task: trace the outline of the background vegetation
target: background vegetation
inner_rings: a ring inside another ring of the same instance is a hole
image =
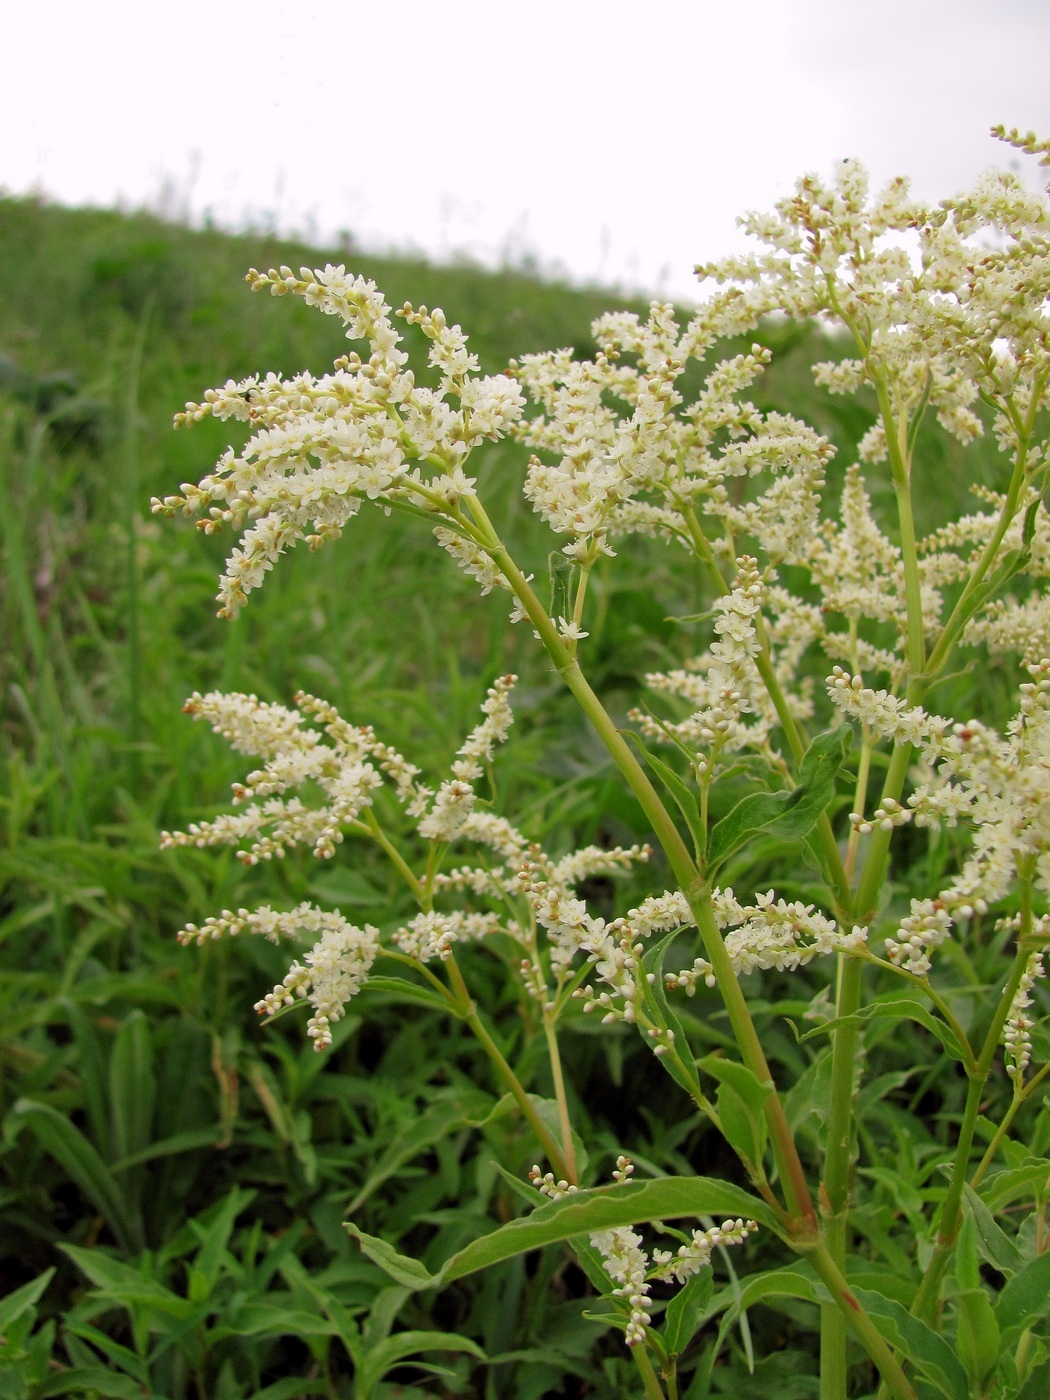
[[[499,769],[509,806],[549,849],[646,838],[645,824],[501,599],[482,599],[420,529],[362,516],[336,547],[290,559],[232,625],[213,616],[224,542],[151,520],[148,499],[199,477],[227,443],[223,424],[173,434],[171,414],[209,385],[260,370],[324,369],[344,348],[337,325],[299,304],[251,296],[240,280],[248,266],[344,261],[377,280],[390,300],[440,305],[465,327],[488,372],[514,355],[568,343],[590,354],[589,323],[611,298],[503,274],[299,248],[269,238],[184,230],[152,219],[0,199],[0,257],[8,270],[0,310],[0,1015],[0,1397],[84,1396],[237,1397],[455,1395],[517,1399],[631,1394],[636,1383],[619,1335],[601,1324],[585,1276],[557,1248],[470,1279],[433,1297],[391,1287],[342,1231],[345,1216],[432,1263],[522,1207],[494,1163],[522,1176],[537,1154],[525,1125],[495,1108],[498,1090],[459,1031],[425,1007],[407,1008],[366,990],[324,1057],[310,1052],[296,1017],[261,1030],[251,1006],[288,967],[284,952],[247,940],[183,952],[173,933],[223,907],[311,898],[384,926],[398,922],[404,899],[369,852],[347,844],[329,867],[298,857],[247,873],[230,853],[159,852],[157,835],[221,808],[244,763],[179,713],[187,693],[219,686],[287,703],[300,685],[329,698],[420,762],[448,764],[494,674],[519,671],[518,722]],[[936,1190],[942,1126],[958,1109],[964,1083],[924,1072],[922,1030],[866,1033],[866,1162],[856,1226],[891,1261],[894,1235]],[[733,1171],[629,1029],[586,1022],[566,1042],[573,1088],[591,1115],[592,1176],[605,1178],[617,1151],[631,1151],[639,1173]],[[698,650],[699,579],[666,551],[645,544],[597,583],[590,670],[616,714],[636,701],[644,672]],[[693,1394],[811,1396],[814,1310],[787,1302],[751,1307],[717,1353],[711,1328],[699,1335]],[[766,328],[776,357],[755,401],[805,417],[837,442],[839,472],[871,418],[814,390],[807,366],[829,348],[793,326]],[[828,973],[754,979],[767,1053],[799,1081],[790,1108],[815,1143],[820,1130],[821,1059],[789,1032]],[[522,453],[502,445],[485,453],[483,468],[518,552],[543,576],[550,539],[521,502]],[[467,959],[473,988],[535,1092],[546,1092],[513,994],[481,952]],[[953,451],[931,434],[924,455],[929,525],[959,506]],[[915,832],[892,890],[923,892],[951,852],[944,838]],[[772,849],[766,865],[735,873],[737,888],[805,890],[807,875],[780,869]],[[713,1000],[688,1006],[698,1046],[724,1043]],[[1014,682],[983,675],[981,705],[990,716]],[[633,891],[594,883],[595,906],[627,908]],[[903,1255],[899,1273],[883,1263],[877,1286],[906,1296]],[[1045,1114],[1030,1129],[1030,1151],[1047,1153],[1050,1131]],[[981,982],[981,946],[952,974]],[[749,1376],[753,1333],[770,1359]]]

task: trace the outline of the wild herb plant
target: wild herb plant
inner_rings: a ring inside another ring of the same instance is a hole
[[[1050,1065],[1034,1013],[1050,930],[1050,604],[1039,582],[1050,573],[1050,517],[1045,508],[1050,205],[1012,173],[988,173],[970,193],[927,207],[899,179],[872,199],[860,165],[845,161],[830,185],[806,176],[771,215],[743,220],[764,251],[698,268],[711,293],[683,328],[668,305],[598,319],[592,360],[566,350],[525,356],[504,375],[482,376],[463,332],[440,312],[406,304],[396,315],[429,341],[428,368],[414,366],[376,285],[337,267],[248,273],[253,290],[303,297],[364,343],[323,376],[253,376],[210,391],[177,420],[234,419],[252,430],[200,483],[153,503],[155,512],[196,516],[205,533],[239,532],[220,587],[221,616],[234,617],[282,554],[302,541],[313,551],[337,539],[365,506],[426,526],[453,561],[531,630],[645,813],[655,845],[546,852],[502,805],[496,747],[510,740],[512,675],[493,679],[481,720],[446,773],[428,771],[323,700],[301,693],[294,710],[240,694],[194,694],[186,707],[259,763],[234,790],[235,812],[164,837],[169,846],[233,845],[249,866],[302,846],[330,860],[349,836],[379,847],[404,882],[418,912],[384,930],[314,906],[226,910],[182,933],[188,943],[248,932],[310,945],[255,1009],[272,1019],[309,1003],[308,1034],[320,1051],[364,983],[447,1012],[471,1030],[543,1152],[530,1180],[547,1202],[466,1245],[434,1271],[347,1222],[365,1252],[405,1289],[430,1290],[538,1246],[566,1240],[625,1339],[648,1400],[679,1395],[679,1361],[706,1320],[769,1296],[818,1304],[820,1396],[837,1400],[851,1390],[849,1332],[865,1352],[853,1379],[894,1397],[1041,1395],[1048,1371],[1047,1119],[1030,1115]],[[608,1185],[594,1185],[559,1035],[578,1013],[636,1027],[680,1090],[684,1114],[699,1112],[738,1158],[739,1180],[687,1174],[636,1179],[626,1143]],[[632,533],[656,537],[708,580],[707,649],[649,680],[653,695],[621,729],[587,678],[591,582]],[[718,361],[715,346],[776,316],[823,323],[849,338],[850,357],[815,366],[818,384],[873,405],[874,422],[834,493],[826,490],[830,444],[797,418],[759,411],[745,396],[770,359],[762,347]],[[965,1092],[946,1148],[925,1142],[919,1191],[869,1154],[864,1051],[898,1022],[918,1024],[931,1076],[963,1076]],[[797,1037],[829,1043],[794,1084],[773,1076],[748,979],[834,958],[834,993],[807,991]],[[508,434],[533,448],[523,493],[557,538],[549,560],[514,558],[469,475],[475,453]],[[475,942],[502,962],[547,1050],[553,1102],[528,1094],[460,966],[461,949]],[[977,487],[973,512],[917,534],[917,495],[938,489],[923,466],[933,422],[964,445],[994,435],[997,480]],[[986,667],[1023,665],[1014,716],[1001,734],[982,717],[949,713],[956,667]],[[612,919],[589,910],[584,884],[650,860],[671,882]],[[715,993],[731,1029],[717,1052],[697,1055],[699,1024],[680,999]],[[881,1222],[855,1206],[864,1177],[901,1197]],[[789,895],[754,886],[771,850],[790,853]],[[714,1295],[711,1262],[730,1245],[744,1283]],[[997,129],[1000,140],[1050,166],[1050,142]],[[746,1268],[754,1234],[780,1241],[769,1268]],[[890,861],[918,828],[928,829],[928,859]],[[694,1369],[689,1395],[705,1395],[717,1346]],[[896,523],[885,532],[871,501],[891,493]]]

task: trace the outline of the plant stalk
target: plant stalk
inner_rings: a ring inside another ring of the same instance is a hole
[[[532,1128],[556,1174],[573,1185],[578,1185],[574,1166],[570,1169],[560,1146],[538,1114],[535,1106],[478,1013],[454,958],[451,954],[445,963],[459,1003],[459,1013],[484,1049]]]

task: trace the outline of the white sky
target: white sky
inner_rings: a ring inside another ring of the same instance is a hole
[[[740,0],[489,0],[168,0],[53,0],[44,6],[9,0],[3,11],[0,98],[0,186],[17,193],[36,187],[64,203],[151,205],[236,227],[250,220],[322,239],[349,228],[360,246],[418,250],[438,259],[464,252],[489,265],[528,254],[574,278],[690,297],[693,263],[743,246],[733,218],[747,208],[768,208],[807,169],[829,174],[836,160],[857,155],[879,183],[897,173],[911,174],[917,194],[938,198],[955,192],[987,166],[1014,156],[986,135],[994,121],[1050,135],[1050,5],[1044,0]]]

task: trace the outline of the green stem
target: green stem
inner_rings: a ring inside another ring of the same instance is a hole
[[[830,1257],[840,1274],[845,1272],[848,1237],[848,1221],[853,1169],[853,1093],[858,1024],[849,1022],[839,1025],[833,1033],[831,1077],[826,1147],[821,1195],[823,1237]],[[845,1400],[847,1389],[846,1319],[840,1307],[825,1304],[821,1306],[820,1400]],[[835,1017],[851,1017],[859,1010],[862,991],[863,962],[840,955],[838,961],[838,979]]]
[[[1050,1062],[1042,1067],[1013,1099],[1006,1113],[1000,1123],[970,1181],[970,1187],[976,1191],[993,1161],[1003,1140],[1008,1132],[1017,1113],[1034,1090],[1050,1071]]]
[[[444,962],[457,997],[458,1013],[469,1027],[484,1049],[525,1116],[557,1175],[574,1185],[578,1184],[574,1166],[571,1170],[558,1143],[538,1114],[535,1106],[478,1013],[454,957],[450,955]]]
[[[806,750],[806,745],[775,672],[768,634],[763,617],[760,612],[755,619],[756,633],[760,648],[754,660],[776,713],[794,760],[796,772]],[[817,823],[816,832],[824,872],[832,891],[837,919],[847,918],[851,905],[850,884],[828,816],[823,813]],[[724,579],[694,511],[691,505],[681,508],[695,552],[705,565],[720,595],[730,592],[729,586]]]
[[[1008,529],[1016,515],[1024,484],[1029,442],[1034,425],[1034,415],[1040,399],[1040,393],[1033,393],[1028,420],[1023,424],[1017,425],[1020,443],[1007,492],[992,536],[981,553],[928,659],[927,670],[931,678],[937,675],[946,663],[950,652],[965,624],[972,595],[980,587],[993,563]]]
[[[853,811],[862,815],[866,803],[871,761],[874,745],[873,735],[864,727],[854,795]],[[844,865],[847,878],[852,880],[860,842],[860,833],[858,828],[851,828]]]
[[[853,1160],[853,1086],[860,1026],[848,1019],[834,1030],[827,1142],[821,1196],[825,1239],[830,1257],[841,1273],[845,1269]],[[889,391],[882,376],[873,376],[890,455],[899,524],[907,610],[907,659],[913,679],[922,675],[926,661],[921,589],[910,485],[911,467],[907,415],[894,424]],[[821,1400],[844,1400],[846,1372],[846,1341],[843,1319],[824,1306],[821,1316]],[[868,854],[856,898],[847,900],[847,906],[866,924],[882,881],[891,833],[878,829]],[[863,963],[839,956],[836,1018],[852,1018],[861,1006]],[[900,800],[911,759],[912,745],[895,745],[882,796]],[[863,746],[856,790],[865,800],[871,745]],[[854,833],[847,858],[850,869],[855,861],[857,846]]]
[[[555,1025],[550,1012],[544,1007],[543,1016],[544,1031],[547,1044],[554,1091],[558,1109],[563,1154],[566,1165],[566,1179],[578,1185],[578,1173],[563,1073]]]
[[[666,1396],[654,1369],[646,1347],[643,1343],[630,1348],[643,1382],[646,1400],[666,1400]]]
[[[1030,872],[1022,872],[1020,883],[1021,905],[1021,926],[1017,949],[1008,978],[990,1023],[976,1067],[971,1075],[948,1188],[942,1208],[936,1243],[911,1309],[913,1314],[928,1322],[935,1317],[939,1300],[940,1284],[953,1252],[960,1222],[963,1192],[966,1181],[974,1134],[984,1087],[1000,1044],[1002,1032],[1030,953],[1026,938],[1032,927],[1032,881]]]
[[[383,831],[371,807],[365,807],[363,811],[364,822],[371,837],[379,844],[405,881],[420,907],[424,909],[424,888],[400,853]]]
[[[712,910],[710,893],[676,826],[650,780],[568,650],[528,582],[507,551],[477,499],[471,497],[471,509],[485,538],[481,541],[507,579],[555,666],[643,808],[692,912],[714,972],[743,1061],[759,1081],[772,1089],[765,1102],[772,1147],[798,1239],[814,1239],[817,1232],[816,1216],[799,1156],[751,1015]]]
[[[878,1369],[885,1385],[896,1400],[917,1400],[915,1392],[891,1349],[850,1289],[844,1277],[825,1246],[819,1245],[808,1256],[816,1272],[831,1294],[836,1305]]]
[[[875,379],[875,386],[889,450],[893,483],[896,499],[901,545],[901,554],[905,577],[905,593],[907,616],[906,654],[912,677],[922,675],[925,665],[925,637],[918,558],[911,494],[911,465],[908,450],[907,418],[903,415],[899,424],[894,423],[889,393],[882,376]]]

